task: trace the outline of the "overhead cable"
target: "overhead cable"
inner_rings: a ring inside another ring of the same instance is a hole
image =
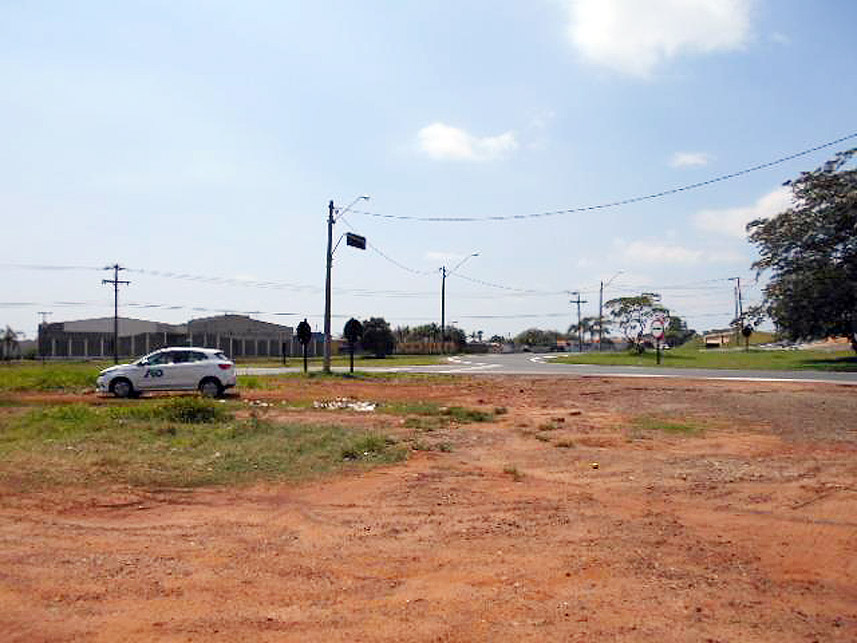
[[[857,131],[828,142],[754,166],[695,183],[628,198],[591,205],[549,211],[511,215],[495,215],[476,217],[452,216],[423,216],[388,214],[357,210],[351,210],[352,213],[384,219],[424,222],[442,222],[451,223],[524,220],[549,217],[614,208],[635,203],[652,200],[700,188],[739,177],[784,163],[836,145],[853,138],[857,137]]]

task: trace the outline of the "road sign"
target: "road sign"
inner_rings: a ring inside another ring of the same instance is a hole
[[[346,233],[346,242],[348,246],[351,246],[356,248],[366,250],[366,237],[354,233],[350,233]]]
[[[312,332],[311,328],[306,319],[298,324],[297,329],[297,335],[300,342],[305,345],[308,344],[312,336]]]
[[[659,340],[663,339],[665,331],[665,321],[661,318],[656,318],[651,322],[650,332],[654,339]]]

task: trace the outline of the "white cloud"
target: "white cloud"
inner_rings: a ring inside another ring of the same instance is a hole
[[[769,39],[772,42],[779,45],[786,46],[791,44],[791,40],[788,35],[784,34],[780,32],[774,32],[770,34]]]
[[[686,264],[696,263],[703,259],[704,253],[698,250],[692,250],[676,244],[665,244],[655,241],[637,240],[622,244],[622,249],[625,259],[630,262],[651,263]]]
[[[659,64],[683,54],[709,53],[741,49],[748,40],[750,29],[750,9],[752,0],[615,0],[567,0],[571,18],[569,33],[572,42],[585,59],[623,73],[647,78]]]
[[[746,236],[746,224],[755,219],[771,217],[787,209],[792,206],[791,190],[784,186],[760,197],[753,205],[733,208],[702,210],[694,215],[694,221],[697,227],[703,230],[741,238]]]
[[[698,167],[707,165],[711,159],[710,155],[700,152],[676,152],[673,156],[670,162],[671,166],[676,168],[687,167]]]
[[[514,132],[510,131],[493,137],[476,137],[464,130],[438,122],[422,128],[418,134],[418,144],[421,151],[434,160],[490,161],[505,158],[519,147]]]
[[[693,249],[676,243],[665,243],[656,239],[642,239],[628,242],[623,240],[614,240],[614,244],[618,249],[626,265],[654,264],[665,265],[689,265],[703,263],[726,263],[747,262],[745,257],[733,251]]]

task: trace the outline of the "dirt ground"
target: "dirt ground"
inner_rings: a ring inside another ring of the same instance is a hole
[[[357,400],[425,399],[483,409],[508,408],[491,423],[473,423],[425,433],[426,449],[443,443],[444,449],[414,451],[404,464],[302,485],[270,484],[238,489],[156,490],[94,488],[19,494],[0,488],[0,630],[3,641],[779,641],[856,641],[857,631],[857,388],[847,386],[557,378],[477,377],[417,382],[302,381],[279,391],[245,391],[243,399],[274,401],[347,396]],[[396,415],[286,409],[256,405],[271,416],[378,427],[407,438],[409,430]],[[702,427],[700,432],[666,431],[639,424],[641,416]]]

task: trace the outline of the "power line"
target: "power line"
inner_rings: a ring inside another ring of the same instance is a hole
[[[449,223],[524,220],[572,214],[614,208],[635,203],[652,200],[696,189],[743,176],[755,172],[782,164],[787,162],[836,145],[853,138],[857,137],[857,132],[847,135],[780,158],[706,180],[643,195],[586,206],[582,206],[565,209],[514,215],[499,215],[476,217],[465,217],[423,216],[388,214],[356,210],[350,210],[354,213],[377,218],[424,222],[444,222]]]

